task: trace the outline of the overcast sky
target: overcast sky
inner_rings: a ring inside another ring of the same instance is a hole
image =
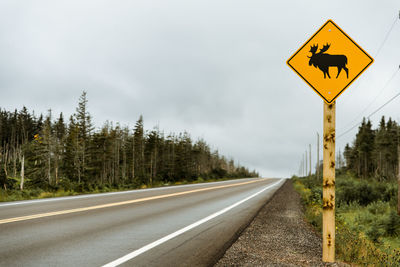
[[[322,133],[322,99],[286,65],[286,60],[319,28],[330,18],[375,59],[373,65],[338,98],[337,105],[337,134],[344,132],[400,91],[400,76],[399,72],[381,94],[381,89],[400,66],[400,1],[365,1],[305,1],[201,0],[85,1],[34,1],[0,0],[0,108],[10,110],[24,106],[36,113],[46,113],[50,107],[55,115],[62,111],[67,117],[73,113],[83,89],[88,92],[89,110],[97,127],[101,127],[104,121],[109,120],[133,127],[140,114],[144,115],[145,129],[151,129],[156,125],[166,132],[188,131],[194,139],[203,138],[215,149],[267,177],[288,177],[298,172],[301,158],[310,143],[315,162],[316,132]],[[400,121],[400,96],[371,118],[375,127],[383,114]],[[353,141],[357,128],[337,140],[337,151]],[[377,56],[378,49],[393,24],[389,37]]]

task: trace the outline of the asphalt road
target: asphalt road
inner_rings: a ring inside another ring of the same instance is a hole
[[[238,232],[245,227],[259,210],[282,184],[285,180],[277,179],[242,179],[213,183],[190,185],[72,197],[5,203],[0,204],[0,266],[171,266],[208,266],[216,262],[235,238]]]

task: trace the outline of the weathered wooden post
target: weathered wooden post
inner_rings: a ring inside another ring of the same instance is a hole
[[[323,126],[323,262],[335,262],[335,114],[336,106],[335,102],[328,104],[324,102],[324,111],[323,115],[324,119]]]
[[[318,181],[319,179],[319,171],[320,173],[319,166],[319,139],[320,141],[319,137],[319,133],[317,131],[317,163],[316,176]]]
[[[311,144],[309,144],[309,170],[310,168],[309,172],[309,176],[313,175],[312,174],[312,169],[311,154]]]

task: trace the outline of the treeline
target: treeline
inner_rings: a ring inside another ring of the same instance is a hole
[[[104,185],[119,187],[126,185],[130,187],[150,186],[166,183],[172,183],[202,179],[236,178],[241,177],[257,177],[259,173],[251,172],[246,168],[236,165],[232,159],[228,160],[216,151],[211,151],[210,146],[200,139],[194,142],[188,133],[172,134],[166,135],[157,128],[150,131],[144,130],[144,123],[141,115],[137,121],[134,129],[107,122],[99,129],[95,130],[92,123],[92,119],[87,109],[88,100],[85,91],[81,96],[75,112],[66,123],[62,113],[54,120],[50,109],[46,116],[30,113],[24,106],[23,110],[11,112],[0,109],[0,184],[4,190],[12,189],[37,188],[48,190],[53,190],[61,188],[67,190],[86,191],[91,188]]]
[[[377,129],[372,129],[372,125],[370,120],[366,121],[364,118],[359,128],[359,130],[352,145],[347,144],[343,153],[346,161],[346,168],[352,172],[358,177],[363,178],[371,177],[376,179],[379,181],[388,180],[388,181],[396,179],[398,172],[398,150],[399,134],[400,128],[398,124],[390,118],[386,122],[383,116]]]

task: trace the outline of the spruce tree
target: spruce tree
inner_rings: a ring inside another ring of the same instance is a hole
[[[63,171],[69,180],[78,182],[79,184],[81,181],[81,167],[80,146],[78,132],[78,128],[75,120],[73,116],[70,116],[69,121],[68,129],[66,139],[65,151],[64,158]]]
[[[134,163],[135,182],[139,184],[146,184],[145,173],[144,151],[144,135],[143,120],[143,116],[141,115],[136,123],[134,131],[134,157],[135,165]]]
[[[55,172],[54,174],[55,178],[55,182],[56,186],[59,182],[60,178],[60,171],[62,168],[62,164],[64,161],[65,144],[66,136],[66,127],[64,122],[63,113],[60,113],[60,115],[58,119],[54,125],[54,136],[55,134],[54,143],[54,167]]]
[[[44,163],[46,170],[46,176],[48,180],[48,184],[51,185],[53,184],[52,171],[52,164],[53,160],[52,158],[54,150],[54,136],[52,126],[52,117],[51,110],[49,110],[48,114],[45,120],[42,131],[41,132],[41,136],[42,138],[40,147],[41,147],[40,151],[42,159]]]
[[[358,176],[366,178],[372,173],[373,169],[372,153],[374,146],[374,132],[372,129],[372,125],[370,120],[366,121],[364,118],[360,127],[359,126],[359,131],[356,136],[355,144],[354,148],[356,153],[355,158],[356,156],[356,163]]]
[[[89,147],[90,136],[93,129],[93,126],[91,121],[91,117],[88,111],[87,106],[88,101],[86,96],[86,92],[84,90],[79,99],[78,107],[76,108],[76,112],[74,116],[76,122],[78,159],[79,163],[77,167],[78,167],[78,177],[79,183],[82,179],[85,182],[89,182],[87,175],[86,175],[90,165],[90,145]]]

